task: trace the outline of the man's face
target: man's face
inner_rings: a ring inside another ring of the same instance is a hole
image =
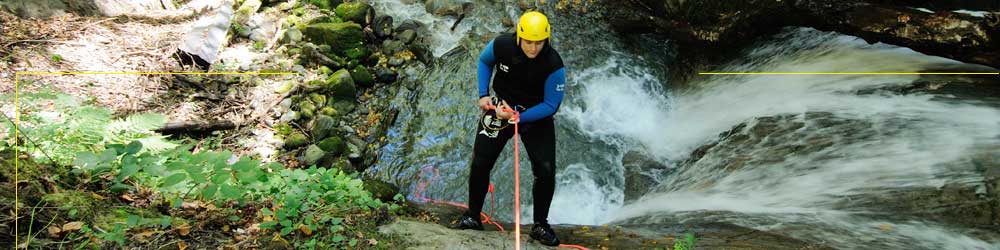
[[[540,41],[531,41],[523,39],[520,39],[520,46],[523,51],[527,56],[529,58],[533,59],[538,56],[543,47],[545,42],[544,40]]]

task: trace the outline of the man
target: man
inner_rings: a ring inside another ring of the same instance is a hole
[[[562,102],[565,79],[565,70],[560,56],[549,44],[551,30],[546,16],[539,12],[532,11],[521,15],[514,34],[502,34],[489,43],[480,54],[478,68],[479,105],[485,113],[477,131],[469,181],[469,209],[459,220],[455,228],[482,230],[480,215],[489,183],[490,173],[499,155],[507,142],[514,135],[514,126],[510,126],[506,120],[513,118],[513,112],[504,112],[508,108],[520,112],[519,122],[520,134],[529,157],[535,178],[533,187],[534,207],[534,223],[530,236],[546,245],[554,246],[559,244],[558,238],[549,225],[547,219],[555,185],[555,133],[553,116]],[[490,77],[494,72],[497,68],[493,81],[493,87],[496,97],[489,96]],[[490,110],[490,106],[496,106],[496,111]]]

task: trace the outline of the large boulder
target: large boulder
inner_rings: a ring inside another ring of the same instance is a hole
[[[373,21],[374,17],[374,9],[366,2],[358,1],[354,1],[356,2],[343,3],[337,6],[335,12],[337,16],[341,19],[345,21],[351,21],[360,24],[365,25],[369,24]]]
[[[347,69],[342,69],[335,72],[329,77],[326,79],[327,89],[331,96],[336,97],[333,99],[344,100],[342,99],[354,100],[356,95],[356,87],[353,78]]]
[[[312,129],[312,135],[316,140],[320,140],[334,134],[336,129],[337,125],[336,121],[331,117],[326,115],[318,115],[313,122]]]
[[[363,46],[363,33],[360,25],[353,22],[344,22],[342,23],[319,23],[306,26],[303,34],[313,43],[319,45],[328,45],[334,51],[342,51]]]
[[[427,0],[425,3],[425,10],[429,13],[439,16],[453,16],[457,17],[471,10],[473,3],[467,0]]]
[[[351,71],[351,75],[355,83],[358,87],[367,88],[374,86],[375,81],[374,77],[371,73],[366,67],[362,66],[357,67]]]
[[[918,1],[866,0],[837,1],[831,0],[773,1],[692,1],[670,0],[643,0],[639,1],[603,1],[607,5],[605,17],[615,30],[625,33],[654,33],[667,36],[682,45],[693,45],[680,51],[702,48],[712,48],[707,53],[714,51],[732,51],[752,39],[773,35],[788,26],[804,26],[860,37],[872,43],[881,42],[907,47],[921,52],[1000,68],[1000,24],[997,20],[996,8],[982,10],[995,11],[990,14],[978,16],[943,10],[924,11],[911,7]],[[969,4],[963,5],[970,8],[997,6],[996,1],[990,4]]]
[[[363,188],[367,191],[371,192],[375,198],[384,201],[393,201],[394,196],[399,193],[399,188],[392,184],[381,180],[375,179],[365,179],[363,182]]]
[[[343,2],[342,0],[308,0],[308,2],[318,7],[319,9],[332,10],[334,7]]]

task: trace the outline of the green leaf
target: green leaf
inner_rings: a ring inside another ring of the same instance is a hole
[[[97,166],[99,162],[98,156],[91,152],[78,152],[74,160],[73,165],[82,168],[86,169],[87,168],[91,168]]]
[[[106,145],[107,151],[111,151],[115,156],[123,154],[125,151],[125,145],[119,144],[108,144],[110,145]]]
[[[134,156],[130,155],[123,156],[122,165],[122,169],[116,181],[120,182],[138,172],[141,166],[139,165],[137,160]]]
[[[225,182],[230,179],[231,175],[230,175],[229,171],[220,171],[215,174],[211,179],[212,179],[212,183],[219,184],[227,183]]]
[[[242,197],[242,192],[237,188],[231,185],[222,184],[221,186],[220,184],[220,193],[222,194],[222,198],[228,200],[238,199]]]
[[[291,227],[292,221],[290,220],[281,220],[280,224],[285,227]]]
[[[172,149],[178,146],[178,144],[170,142],[166,140],[166,136],[151,136],[149,137],[141,138],[136,140],[142,143],[147,152],[160,152],[165,150]]]
[[[258,226],[262,229],[270,229],[277,225],[277,222],[273,221],[266,221],[268,222],[263,222]]]
[[[78,212],[78,210],[74,208],[75,209],[73,209],[68,212],[69,216],[71,216],[71,217],[76,215]]]
[[[142,143],[138,141],[132,141],[126,146],[124,154],[129,155],[133,155],[139,152],[142,148]]]
[[[292,227],[287,227],[286,225],[280,232],[281,235],[283,236],[287,235],[294,230]]]
[[[131,187],[127,185],[120,183],[116,183],[110,187],[110,191],[114,193],[119,193],[127,191],[131,189]]]
[[[343,220],[343,218],[336,217],[332,217],[331,219],[330,217],[330,224],[332,225],[336,225],[340,224]]]
[[[219,188],[219,186],[215,184],[210,183],[203,189],[201,194],[203,199],[213,199]]]
[[[176,173],[174,174],[169,176],[165,178],[163,183],[160,187],[170,187],[175,185],[186,179],[186,177],[184,173]]]
[[[349,246],[354,247],[357,243],[357,239],[351,239],[349,242]]]
[[[139,225],[139,220],[140,220],[139,216],[135,215],[129,215],[127,219],[126,224],[131,227],[133,227]]]
[[[231,216],[229,216],[228,219],[230,221],[239,221],[241,218],[239,216],[233,215]]]
[[[342,235],[341,235],[337,234],[339,235],[334,235],[331,239],[331,241],[336,242],[340,242],[344,240],[346,238]]]
[[[193,165],[188,168],[186,172],[188,173],[190,178],[192,182],[197,183],[202,183],[207,181],[207,178],[204,172],[199,169],[195,170],[194,168],[197,168],[197,166]]]
[[[182,205],[183,201],[181,198],[174,198],[172,202],[172,208],[178,208]]]
[[[267,208],[262,208],[261,213],[265,216],[269,216],[273,215],[273,211],[272,213],[271,209]]]
[[[161,216],[159,223],[160,227],[163,228],[170,226],[171,222],[171,218],[168,216]]]

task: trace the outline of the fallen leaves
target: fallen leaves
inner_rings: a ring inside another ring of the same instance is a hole
[[[190,232],[191,227],[190,225],[185,223],[186,224],[179,225],[175,227],[175,229],[179,235],[184,236],[186,236],[191,233]]]

